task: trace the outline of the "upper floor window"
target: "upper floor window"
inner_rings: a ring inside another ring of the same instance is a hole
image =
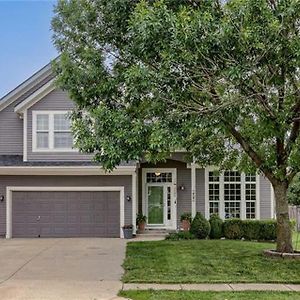
[[[33,111],[33,131],[32,138],[33,144],[33,151],[39,152],[40,151],[73,151],[73,139],[71,130],[70,125],[70,121],[68,117],[68,112],[64,111]]]

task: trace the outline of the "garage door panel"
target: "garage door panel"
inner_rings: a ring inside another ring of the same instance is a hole
[[[38,216],[38,222],[42,224],[47,224],[52,223],[53,219],[54,218],[50,215],[49,215],[42,214]]]
[[[37,225],[38,224],[34,224],[26,223],[26,228],[23,223],[22,225],[21,223],[19,224],[15,224],[13,228],[12,233],[14,237],[27,237],[38,236],[39,234],[39,229]]]
[[[13,199],[12,203],[13,211],[13,236],[18,237],[77,237],[75,236],[88,237],[94,236],[105,237],[119,237],[120,231],[120,205],[119,192],[53,192],[37,191],[35,192],[13,192]],[[41,220],[37,221],[39,215]]]

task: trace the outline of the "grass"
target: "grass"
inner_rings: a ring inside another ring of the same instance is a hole
[[[125,273],[123,277],[123,281],[137,283],[141,282],[148,283],[226,283],[244,282],[279,283],[300,283],[300,260],[288,260],[269,258],[263,256],[262,251],[266,249],[274,248],[274,244],[241,241],[223,240],[193,240],[189,241],[166,241],[140,242],[128,243],[126,257],[124,264]]]
[[[227,299],[234,300],[282,300],[288,299],[293,300],[300,300],[300,293],[294,292],[256,292],[252,291],[242,292],[209,292],[187,291],[155,291],[151,290],[145,291],[139,290],[141,291],[123,291],[118,295],[125,297],[135,300],[194,300],[223,300]]]
[[[293,235],[293,243],[294,249],[300,251],[300,232],[294,232]]]

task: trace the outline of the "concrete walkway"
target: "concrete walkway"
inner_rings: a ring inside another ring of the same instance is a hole
[[[189,291],[187,290],[198,291],[218,291],[216,292],[225,291],[293,291],[300,292],[300,285],[286,284],[263,284],[259,283],[255,284],[245,284],[239,283],[241,284],[123,284],[123,290],[146,290],[150,289],[155,290],[172,290],[178,291],[182,290]]]
[[[75,239],[14,239],[10,240],[0,239],[0,300],[7,300],[110,300],[121,299],[116,296],[122,287],[120,280],[123,273],[122,265],[125,255],[126,241],[121,239],[77,238]]]

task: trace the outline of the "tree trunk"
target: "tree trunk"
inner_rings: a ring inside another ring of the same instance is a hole
[[[288,185],[286,182],[280,182],[273,186],[274,190],[276,205],[277,229],[277,247],[276,249],[278,252],[293,253],[292,236],[292,232],[289,219],[287,195]]]

